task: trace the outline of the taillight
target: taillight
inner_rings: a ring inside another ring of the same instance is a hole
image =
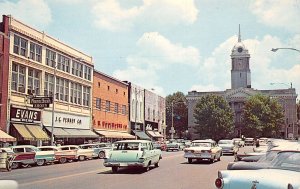
[[[188,152],[190,150],[184,150],[184,152]]]
[[[223,180],[221,178],[217,178],[215,181],[215,186],[220,189],[223,188]]]

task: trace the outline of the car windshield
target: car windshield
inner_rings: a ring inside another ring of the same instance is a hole
[[[205,142],[195,142],[191,144],[193,145],[191,146],[196,147],[211,147],[211,143]]]
[[[234,142],[230,140],[221,140],[217,143],[220,144],[232,144]]]
[[[137,142],[133,143],[118,143],[114,144],[115,148],[113,149],[114,151],[121,150],[139,150],[139,143],[135,143]]]
[[[278,152],[279,151],[270,151],[268,152],[259,159],[258,162],[270,162],[277,156]]]
[[[296,171],[300,172],[300,151],[296,151],[298,152],[284,152],[278,153],[278,155],[274,159],[271,164],[273,168],[278,169],[284,169]]]

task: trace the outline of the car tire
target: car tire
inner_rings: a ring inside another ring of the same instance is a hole
[[[222,160],[221,159],[222,154],[221,153],[217,160],[218,161]]]
[[[113,173],[117,173],[118,169],[118,167],[112,167],[112,171]]]
[[[151,162],[150,161],[146,167],[144,167],[144,172],[148,172],[150,169]]]
[[[102,150],[100,153],[99,151],[98,158],[101,159],[105,158],[105,154]]]
[[[11,171],[12,169],[11,165],[8,160],[7,162],[6,160],[6,169],[7,171]]]
[[[190,165],[193,161],[193,159],[189,158],[188,157],[188,162]]]
[[[12,170],[13,169],[16,169],[20,167],[20,163],[18,162],[13,162],[11,165]]]
[[[66,163],[67,161],[68,160],[64,157],[62,157],[59,159],[59,163],[62,164]]]
[[[159,167],[159,160],[156,164],[155,162],[155,167]]]
[[[43,159],[38,159],[37,158],[36,165],[41,166],[43,166],[45,164],[45,160]]]
[[[84,161],[85,160],[85,156],[82,156],[82,155],[78,157],[79,162],[80,161]]]

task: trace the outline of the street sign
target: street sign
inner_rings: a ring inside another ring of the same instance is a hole
[[[53,103],[53,98],[51,97],[32,97],[30,100],[30,104],[33,104],[33,108],[41,108],[39,109],[47,108],[50,106],[48,105]]]

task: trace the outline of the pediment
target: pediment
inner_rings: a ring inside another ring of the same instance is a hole
[[[255,94],[253,90],[246,88],[248,89],[244,88],[238,88],[240,89],[229,90],[231,91],[226,91],[226,98],[246,98],[250,96],[253,96]]]

